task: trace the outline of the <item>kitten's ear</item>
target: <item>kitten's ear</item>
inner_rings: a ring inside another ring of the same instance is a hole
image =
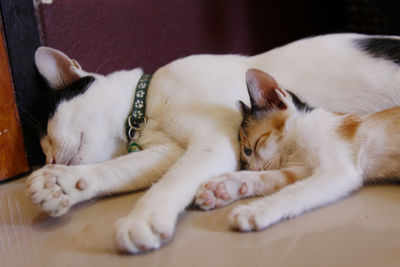
[[[252,108],[263,109],[271,109],[282,110],[287,108],[287,106],[281,98],[286,96],[284,92],[280,89],[277,83],[273,77],[266,73],[260,70],[256,69],[249,69],[246,74],[246,82],[248,90],[250,97]]]
[[[70,84],[79,79],[83,76],[81,67],[76,60],[71,59],[66,55],[60,51],[49,47],[40,47],[36,50],[35,57],[35,63],[37,68],[40,73],[47,81],[52,88],[60,88],[66,85]]]
[[[250,107],[248,107],[245,103],[240,100],[239,100],[236,105],[240,111],[242,115],[242,117],[244,117],[248,114],[250,113]]]

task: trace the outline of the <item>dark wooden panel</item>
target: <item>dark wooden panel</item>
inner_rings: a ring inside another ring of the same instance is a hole
[[[21,128],[19,122],[19,116],[17,111],[12,80],[11,75],[6,47],[4,39],[2,24],[1,26],[0,43],[0,181],[28,171],[29,169],[25,153]]]
[[[34,54],[36,49],[40,44],[39,37],[35,15],[35,11],[32,0],[0,0],[1,10],[1,14],[3,19],[5,35],[12,74],[18,107],[28,159],[30,166],[42,165],[44,162],[44,157],[39,142],[40,126],[40,122],[47,119],[48,100],[48,92],[44,90],[43,82],[36,70],[34,63]]]

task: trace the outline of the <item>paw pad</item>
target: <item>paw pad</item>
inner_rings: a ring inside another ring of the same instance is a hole
[[[243,183],[239,190],[240,194],[242,195],[246,195],[248,192],[248,188],[246,183]]]
[[[82,177],[81,180],[80,178],[76,184],[76,187],[77,189],[82,191],[82,190],[86,189],[87,185],[87,183]]]
[[[221,207],[226,205],[237,199],[241,198],[247,194],[249,190],[247,184],[238,180],[232,179],[223,175],[212,180],[204,184],[199,191],[196,198],[196,203],[200,208],[205,209],[210,209],[216,207]]]
[[[50,215],[55,217],[63,215],[69,210],[70,206],[79,201],[79,193],[83,191],[87,194],[89,184],[84,178],[74,178],[76,177],[72,171],[72,168],[61,165],[49,165],[32,173],[27,180],[27,188],[32,202],[39,206],[44,211]]]

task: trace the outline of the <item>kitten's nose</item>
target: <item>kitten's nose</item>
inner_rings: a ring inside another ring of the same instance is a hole
[[[253,164],[255,165],[250,165],[249,168],[249,170],[256,171],[263,171],[264,170],[261,166],[257,166],[258,164],[257,165]]]

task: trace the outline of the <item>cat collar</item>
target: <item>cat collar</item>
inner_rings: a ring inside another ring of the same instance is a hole
[[[137,152],[141,150],[141,148],[136,142],[140,136],[140,132],[144,127],[146,123],[145,111],[146,97],[147,92],[152,76],[153,75],[147,74],[143,74],[140,79],[137,85],[133,104],[131,112],[127,119],[126,124],[126,132],[128,144],[128,152]]]

